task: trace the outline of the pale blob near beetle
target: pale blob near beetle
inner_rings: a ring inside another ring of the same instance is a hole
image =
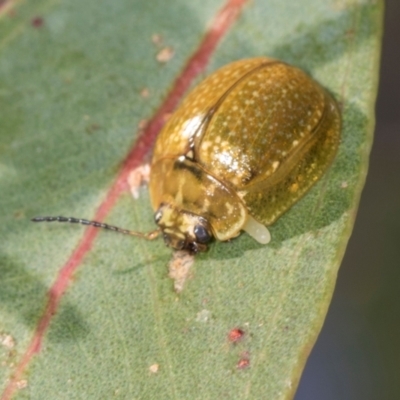
[[[35,217],[34,222],[47,221],[75,222],[96,226],[150,239],[162,234],[167,245],[177,250],[187,250],[193,253],[206,250],[210,240],[228,241],[245,231],[259,242],[265,244],[271,240],[267,226],[272,224],[299,199],[318,181],[330,165],[336,154],[340,141],[341,119],[337,103],[325,89],[301,70],[278,60],[260,57],[233,62],[216,71],[194,88],[169,119],[159,135],[155,145],[151,166],[149,187],[151,201],[158,229],[149,233],[141,233],[123,229],[94,221],[61,217]]]

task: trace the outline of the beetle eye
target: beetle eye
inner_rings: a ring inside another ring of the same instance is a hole
[[[158,224],[160,221],[162,217],[162,213],[161,211],[157,211],[154,216],[155,223]]]
[[[196,241],[200,243],[208,243],[211,239],[211,237],[209,233],[203,225],[196,225],[194,229],[194,234],[196,238]]]

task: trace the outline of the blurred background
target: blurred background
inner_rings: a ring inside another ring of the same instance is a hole
[[[400,400],[400,0],[387,0],[378,97],[376,109],[376,128],[367,181],[363,192],[355,225],[339,274],[336,289],[324,327],[310,356],[296,395],[295,400]]]

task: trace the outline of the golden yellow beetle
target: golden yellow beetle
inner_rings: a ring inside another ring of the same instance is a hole
[[[151,165],[150,184],[150,196],[158,231],[143,234],[92,221],[61,217],[37,217],[34,221],[59,221],[79,222],[152,239],[161,231],[167,245],[179,250],[204,251],[212,238],[222,241],[237,237],[243,229],[260,243],[269,243],[270,235],[267,226],[272,224],[299,199],[323,175],[335,156],[340,140],[340,114],[336,103],[328,92],[301,70],[278,60],[266,58],[252,58],[234,62],[219,69],[194,88],[166,123],[156,142]]]

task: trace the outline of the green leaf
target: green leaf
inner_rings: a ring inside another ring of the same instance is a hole
[[[17,398],[97,399],[104,398],[138,399],[241,398],[292,399],[305,363],[323,323],[334,287],[337,271],[349,237],[366,174],[374,124],[374,103],[376,97],[383,5],[379,0],[273,0],[248,2],[213,54],[206,73],[239,58],[264,55],[281,59],[305,69],[335,95],[343,109],[343,137],[338,156],[329,172],[305,197],[271,227],[272,243],[262,247],[245,234],[228,243],[214,243],[208,253],[197,256],[183,291],[177,295],[166,268],[172,253],[161,241],[150,242],[102,231],[84,258],[57,307],[39,353],[33,357],[18,383]],[[81,242],[85,227],[58,224],[36,225],[28,221],[35,215],[64,215],[91,218],[106,197],[138,134],[140,120],[151,118],[200,42],[206,30],[223,3],[210,0],[183,2],[135,0],[2,1],[0,2],[0,208],[3,212],[0,227],[0,367],[3,391],[26,353],[46,307],[48,289],[55,291],[58,273]],[[113,224],[148,232],[154,227],[147,189],[143,188],[137,201],[123,193],[106,219]],[[175,49],[171,61],[161,65],[155,57],[165,45]],[[238,326],[246,333],[236,345],[228,341],[228,332]],[[155,33],[163,37],[161,47],[151,41]],[[247,368],[236,367],[241,360],[250,360]],[[149,97],[140,94],[147,87]]]

